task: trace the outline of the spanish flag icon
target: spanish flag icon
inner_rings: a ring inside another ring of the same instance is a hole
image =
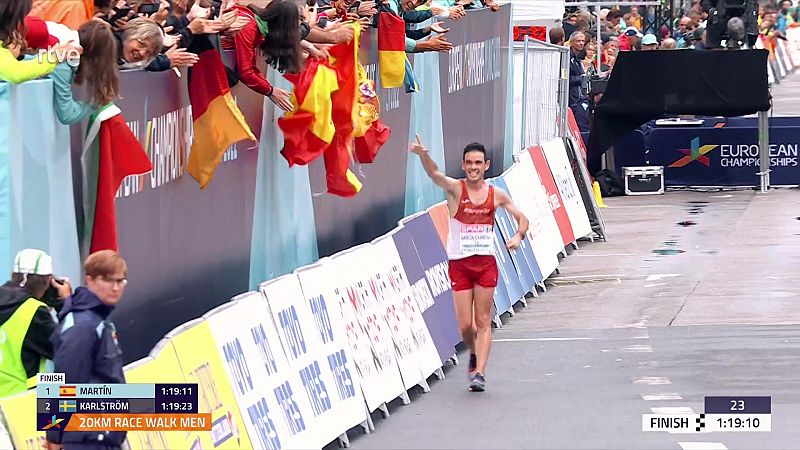
[[[64,385],[66,386],[60,386],[59,389],[59,396],[65,397],[72,396],[72,397],[76,396],[76,386],[68,386]]]
[[[76,412],[76,401],[74,400],[60,400],[59,403],[59,412]]]

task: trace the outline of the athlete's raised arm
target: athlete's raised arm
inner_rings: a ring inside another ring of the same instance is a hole
[[[415,142],[411,143],[410,150],[413,153],[419,156],[421,162],[426,173],[436,185],[451,193],[458,194],[460,187],[459,183],[457,180],[447,176],[438,169],[438,166],[434,160],[429,156],[429,150],[422,145],[418,134],[417,133]]]
[[[529,222],[525,215],[521,212],[513,202],[510,196],[504,190],[495,187],[495,196],[496,206],[504,208],[506,211],[514,217],[518,224],[518,228],[517,232],[511,240],[507,243],[507,247],[509,250],[513,250],[519,247],[521,241],[524,237],[528,230]]]

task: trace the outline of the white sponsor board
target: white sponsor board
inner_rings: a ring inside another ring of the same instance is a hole
[[[303,392],[303,386],[298,374],[292,370],[286,358],[266,302],[259,292],[251,292],[240,296],[231,302],[207,313],[204,318],[207,322],[223,360],[226,372],[231,382],[239,409],[252,444],[257,448],[277,449],[322,448],[320,444],[315,443],[311,406]]]
[[[562,238],[548,201],[546,191],[535,169],[529,152],[522,152],[518,154],[520,161],[513,165],[503,176],[510,195],[517,206],[530,222],[528,235],[532,245],[535,258],[544,280],[554,272],[558,265],[557,253],[562,249]]]
[[[386,319],[396,343],[396,348],[400,348],[399,342],[406,341],[411,345],[405,345],[416,360],[423,380],[443,366],[439,355],[423,317],[417,301],[415,301],[409,281],[393,237],[393,231],[388,234],[374,241],[372,249],[375,255],[375,260],[380,262],[380,266],[376,267],[380,271],[379,275],[388,282],[388,295],[384,295],[384,307]]]
[[[576,239],[587,236],[592,233],[591,225],[569,160],[563,140],[555,139],[541,144],[542,148],[559,191]]]

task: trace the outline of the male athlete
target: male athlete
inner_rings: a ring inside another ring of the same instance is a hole
[[[440,171],[417,135],[416,142],[411,145],[410,151],[418,155],[427,174],[435,184],[446,191],[450,220],[447,250],[449,260],[449,272],[454,293],[456,315],[462,338],[470,351],[469,374],[470,379],[469,390],[481,392],[485,390],[485,372],[491,345],[491,324],[494,290],[498,281],[498,270],[494,252],[494,216],[497,207],[502,207],[514,217],[519,225],[518,231],[507,244],[509,251],[517,248],[528,229],[529,221],[513,203],[509,195],[502,190],[488,184],[484,179],[484,173],[490,168],[490,162],[486,157],[485,147],[478,143],[468,144],[464,150],[462,166],[467,178],[460,180],[450,178]]]

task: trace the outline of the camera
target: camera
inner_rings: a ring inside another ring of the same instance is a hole
[[[739,49],[743,43],[752,48],[758,37],[758,0],[716,0],[708,11],[708,16],[706,32],[707,48],[713,49],[722,47],[721,42],[726,40],[726,47]]]
[[[47,289],[44,294],[40,300],[44,303],[49,307],[53,308],[57,311],[61,311],[60,310],[63,305],[63,302],[59,298],[57,289],[54,286],[50,285]],[[53,279],[57,284],[62,285],[66,282],[65,281],[54,277]]]

